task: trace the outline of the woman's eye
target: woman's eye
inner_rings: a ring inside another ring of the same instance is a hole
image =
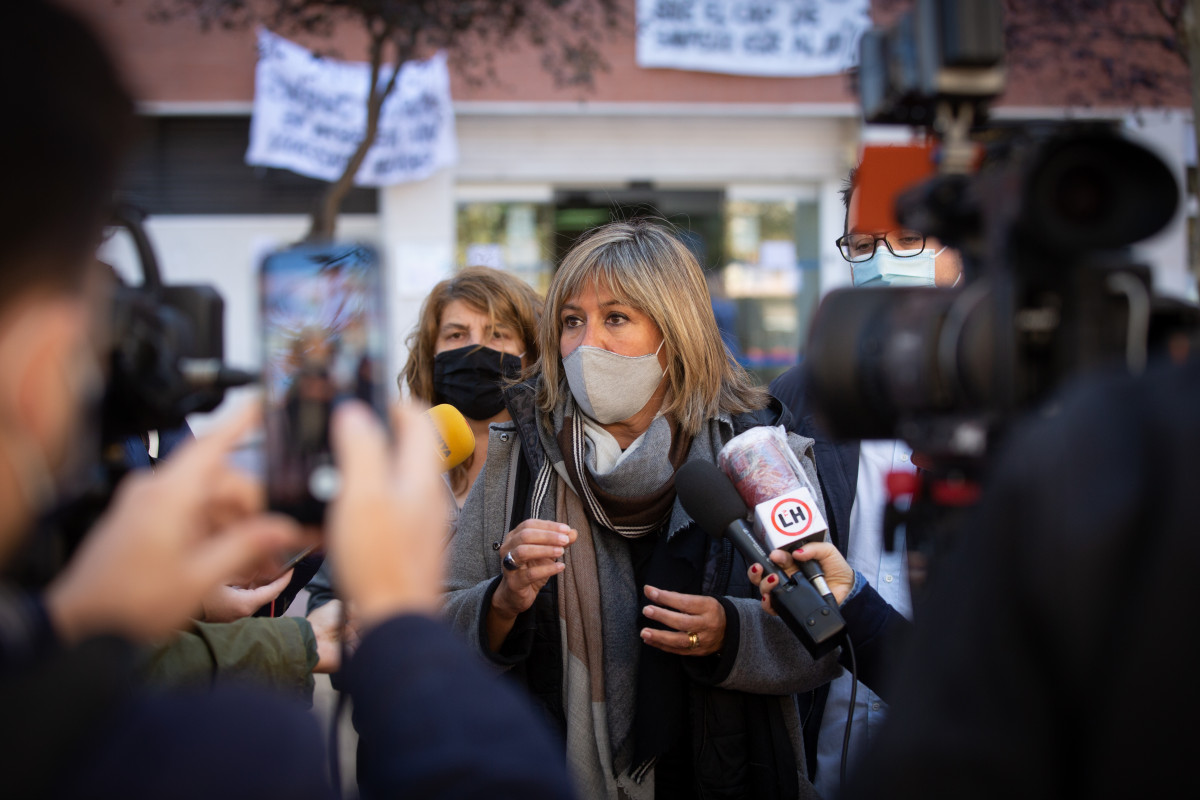
[[[582,324],[582,320],[578,317],[574,316],[568,316],[563,319],[563,328],[575,328]]]
[[[608,315],[607,322],[612,325],[619,325],[629,321],[627,315],[616,313]]]

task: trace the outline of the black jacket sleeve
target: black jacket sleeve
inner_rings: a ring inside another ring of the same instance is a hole
[[[354,722],[359,735],[358,779],[363,798],[399,797],[478,798],[516,797],[567,798],[572,796],[562,748],[535,714],[529,701],[490,669],[442,624],[426,617],[407,615],[386,621],[368,634],[346,667],[346,686],[354,702]]]
[[[912,636],[912,623],[889,604],[868,584],[840,607],[853,646],[858,680],[868,686],[885,701],[889,701],[891,679],[903,649]],[[848,652],[844,647],[839,661],[848,669],[851,665]]]

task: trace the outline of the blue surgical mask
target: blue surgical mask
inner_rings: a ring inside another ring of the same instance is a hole
[[[853,283],[855,287],[870,286],[926,287],[935,286],[935,259],[945,248],[935,252],[928,247],[914,255],[899,258],[880,243],[872,257],[868,260],[851,264]],[[913,251],[901,251],[907,253]]]

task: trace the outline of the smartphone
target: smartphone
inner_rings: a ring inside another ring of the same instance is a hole
[[[337,495],[341,481],[330,448],[329,429],[332,410],[347,399],[358,399],[373,407],[385,425],[387,345],[384,280],[379,259],[374,248],[358,243],[302,244],[269,254],[261,260],[259,273],[264,397],[264,454],[268,507],[290,515],[303,524],[322,525],[327,504]]]

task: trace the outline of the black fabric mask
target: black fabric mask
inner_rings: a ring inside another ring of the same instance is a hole
[[[522,366],[520,357],[490,348],[470,345],[436,354],[433,365],[434,398],[436,403],[449,403],[469,419],[480,420],[490,419],[504,409],[501,381],[518,375]]]

